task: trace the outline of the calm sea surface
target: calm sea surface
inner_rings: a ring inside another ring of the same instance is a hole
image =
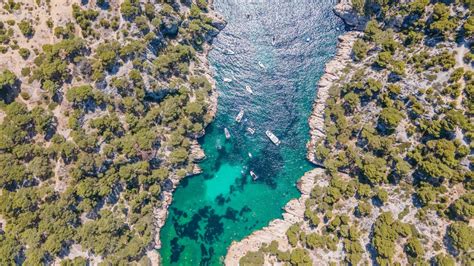
[[[323,73],[324,65],[334,55],[338,35],[343,32],[343,23],[331,12],[336,0],[323,0],[311,1],[295,0],[279,1],[273,0],[261,1],[215,0],[215,9],[225,17],[228,24],[214,41],[214,47],[209,56],[217,81],[219,96],[218,112],[215,121],[207,128],[206,135],[201,141],[207,157],[201,164],[204,174],[184,179],[175,192],[168,219],[161,233],[163,247],[160,251],[164,265],[220,265],[232,240],[239,240],[268,224],[273,219],[281,217],[283,206],[291,199],[299,196],[295,183],[304,173],[313,167],[305,159],[306,150],[305,145],[309,137],[307,121],[316,92],[316,83]],[[281,145],[276,146],[264,135],[268,128],[281,140]],[[234,119],[242,108],[245,112],[242,120],[239,124]],[[232,138],[226,140],[223,128],[228,128]],[[258,176],[257,181],[251,180],[250,170]],[[248,126],[256,131],[252,136],[247,130]],[[250,86],[253,93],[246,92],[245,85]]]

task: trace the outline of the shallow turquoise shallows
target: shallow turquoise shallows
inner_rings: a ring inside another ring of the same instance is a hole
[[[307,121],[316,92],[316,84],[323,72],[325,63],[334,55],[337,37],[343,30],[343,23],[331,12],[336,0],[305,1],[301,0],[265,0],[257,1],[235,0],[215,0],[215,7],[225,18],[229,24],[214,41],[214,50],[208,55],[217,81],[219,96],[218,112],[215,121],[206,129],[206,136],[200,141],[208,158],[200,164],[204,174],[184,179],[175,192],[168,219],[161,233],[162,247],[160,251],[164,265],[220,265],[232,240],[240,240],[254,231],[265,226],[273,219],[281,217],[283,206],[291,199],[300,196],[295,185],[299,177],[312,168],[305,158],[308,135]],[[279,146],[274,145],[264,133],[268,128],[282,141]],[[241,123],[236,123],[235,118],[242,108],[245,112]],[[224,128],[228,128],[231,136],[229,140],[225,139]],[[259,178],[255,181],[251,178],[250,171],[254,172]],[[248,126],[256,130],[252,136],[247,130]],[[251,87],[252,95],[245,88],[246,84]]]

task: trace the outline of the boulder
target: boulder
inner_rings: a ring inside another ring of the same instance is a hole
[[[351,0],[340,0],[338,4],[335,6],[333,10],[335,14],[343,20],[346,25],[356,30],[364,31],[366,23],[368,22],[368,18],[359,15],[357,11],[353,8]]]
[[[174,188],[172,180],[168,179],[167,179],[163,182],[162,187],[162,191],[171,192],[173,189]]]
[[[220,20],[215,19],[217,20],[212,21],[211,25],[215,28],[219,30],[220,31],[224,29],[226,25],[226,22],[223,20],[218,19]]]

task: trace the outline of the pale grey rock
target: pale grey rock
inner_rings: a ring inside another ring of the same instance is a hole
[[[346,25],[356,30],[364,30],[365,26],[368,21],[368,18],[359,15],[357,11],[353,8],[351,0],[340,0],[338,4],[333,9],[334,13],[344,21]]]
[[[352,47],[356,39],[363,35],[361,32],[352,31],[343,35],[338,38],[339,42],[337,48],[336,56],[331,61],[326,64],[325,73],[321,78],[318,84],[318,90],[316,98],[313,104],[313,111],[308,121],[310,128],[310,140],[307,145],[307,156],[308,160],[317,165],[323,165],[323,162],[319,161],[315,158],[315,149],[318,142],[325,137],[324,126],[324,112],[326,108],[326,101],[329,95],[329,92],[334,82],[340,78],[341,71],[351,59]]]

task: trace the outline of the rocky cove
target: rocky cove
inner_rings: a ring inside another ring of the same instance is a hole
[[[353,31],[340,36],[336,57],[326,65],[325,72],[319,83],[317,95],[309,121],[311,138],[307,145],[309,161],[321,167],[306,173],[297,185],[303,195],[285,205],[283,219],[275,219],[266,227],[231,245],[226,256],[225,264],[294,265],[336,264],[340,263],[377,265],[406,264],[462,265],[471,260],[468,255],[472,250],[472,213],[465,210],[472,207],[471,168],[467,160],[472,152],[470,139],[464,137],[472,132],[471,91],[473,82],[472,2],[444,3],[419,0],[387,3],[358,1],[340,1],[334,11],[350,28],[364,32]],[[440,157],[442,153],[451,155],[450,159]]]
[[[283,219],[277,219],[270,222],[268,226],[251,234],[251,235],[240,241],[232,243],[228,250],[225,261],[225,265],[236,265],[243,256],[249,252],[257,252],[262,246],[262,244],[268,244],[275,240],[279,242],[279,246],[284,249],[288,248],[287,238],[286,233],[290,226],[296,223],[304,221],[305,202],[309,197],[311,191],[316,183],[321,186],[327,186],[328,179],[325,173],[324,169],[317,168],[305,173],[298,181],[298,188],[301,193],[300,198],[292,200],[286,204],[284,208]],[[326,107],[326,102],[329,92],[334,82],[340,78],[340,73],[346,66],[347,62],[351,60],[352,47],[355,41],[362,33],[355,31],[350,31],[338,37],[337,52],[333,59],[326,64],[324,73],[318,82],[317,91],[317,95],[314,102],[312,112],[308,120],[310,128],[310,139],[307,144],[307,159],[314,164],[318,166],[323,167],[323,163],[316,159],[314,155],[315,145],[320,139],[325,137],[324,126],[324,111]],[[351,10],[348,2],[336,5],[335,9],[335,13],[341,16],[344,20],[349,19],[351,23],[349,26],[354,26],[358,23],[356,15],[341,15],[347,10]]]
[[[182,179],[185,178],[202,173],[202,171],[198,164],[198,163],[204,159],[206,155],[197,140],[205,135],[205,128],[198,134],[197,134],[191,142],[190,148],[191,150],[190,157],[194,164],[193,163],[192,172],[183,177],[174,174],[169,177],[170,182],[167,186],[167,188],[162,194],[162,205],[153,209],[155,232],[153,249],[148,252],[147,253],[154,265],[159,265],[161,260],[156,251],[161,248],[160,232],[165,223],[168,216],[168,209],[173,200],[173,192],[179,184]],[[211,121],[215,118],[217,112],[218,96],[215,79],[214,79],[208,59],[209,52],[212,48],[212,39],[216,37],[220,31],[224,29],[226,24],[225,20],[221,15],[214,11],[213,0],[208,1],[209,7],[208,15],[213,21],[213,25],[217,31],[210,32],[205,38],[207,42],[204,44],[202,53],[197,54],[197,65],[200,69],[196,69],[196,73],[201,73],[211,84],[212,90],[208,102],[207,113]]]
[[[473,140],[474,136],[474,2],[470,0],[443,1],[415,0],[394,1],[346,0],[296,0],[286,1],[196,0],[142,1],[137,0],[47,1],[11,0],[2,2],[0,29],[0,256],[0,265],[312,265],[316,264],[381,265],[470,265],[474,246]]]
[[[238,3],[234,1],[215,1],[214,6],[227,20],[227,26],[218,36],[209,57],[219,93],[218,110],[216,118],[207,129],[201,142],[206,158],[199,164],[202,174],[182,180],[173,196],[173,201],[169,208],[170,213],[161,233],[161,253],[164,265],[189,265],[199,263],[214,265],[224,263],[224,256],[231,241],[244,237],[256,229],[264,227],[270,220],[281,216],[281,209],[290,199],[299,196],[295,184],[298,178],[311,168],[306,159],[305,150],[309,129],[307,121],[315,94],[315,78],[321,75],[324,64],[336,50],[336,36],[342,32],[343,24],[332,14],[333,1],[313,2],[308,9],[302,1],[287,3]],[[281,146],[274,146],[263,133],[268,129],[272,130],[282,141]],[[241,124],[233,120],[240,109],[245,109],[245,114]],[[230,140],[225,140],[223,132],[227,127],[231,135]],[[253,170],[259,178],[252,181],[248,170]],[[246,132],[246,127],[253,127],[256,132],[253,136]],[[244,88],[247,84],[255,92],[251,96]],[[299,21],[290,20],[295,14],[303,20]],[[312,25],[321,25],[316,30]]]

